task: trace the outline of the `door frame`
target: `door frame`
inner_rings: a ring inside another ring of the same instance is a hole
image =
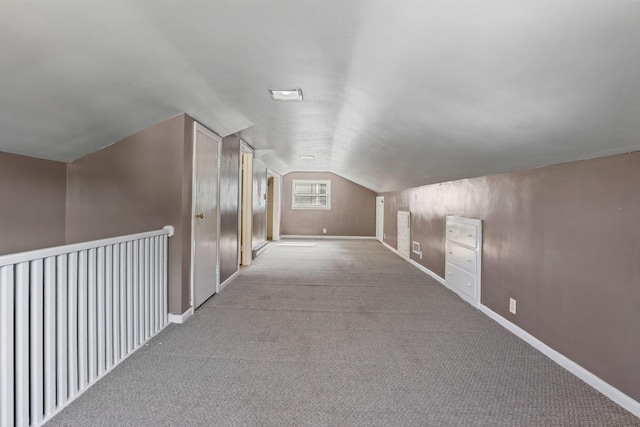
[[[376,239],[382,243],[384,243],[384,196],[377,196],[376,199]],[[379,235],[378,232],[378,217],[377,219],[378,211],[378,202],[382,202],[382,218],[381,225],[382,223],[381,229]]]
[[[190,305],[192,310],[196,310],[195,303],[195,227],[197,178],[196,176],[197,144],[197,135],[199,131],[217,142],[217,149],[218,153],[217,160],[217,186],[218,190],[216,195],[217,215],[217,228],[216,243],[217,247],[216,254],[216,294],[220,289],[220,264],[220,257],[219,250],[220,238],[219,234],[220,228],[220,211],[219,207],[220,197],[220,162],[222,138],[198,122],[194,121],[192,136],[192,155],[191,210],[191,237],[190,260]]]
[[[267,169],[267,178],[273,178],[272,222],[272,241],[276,241],[280,240],[281,220],[281,197],[282,179],[281,175],[274,171]]]
[[[253,210],[252,189],[254,148],[241,139],[241,147],[240,152],[241,158],[240,177],[241,187],[239,204],[240,208],[238,213],[239,217],[239,234],[240,244],[238,247],[240,265],[250,265],[252,261]],[[245,169],[245,158],[247,160]]]

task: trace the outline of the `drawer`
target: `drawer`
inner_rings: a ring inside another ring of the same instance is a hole
[[[404,228],[409,228],[410,226],[410,213],[407,211],[398,211],[397,218],[397,224],[399,229]]]
[[[447,223],[447,234],[446,238],[455,242],[471,247],[476,248],[477,246],[478,234],[478,230],[476,226],[469,224],[459,223],[451,221]]]
[[[447,241],[446,244],[446,261],[454,264],[468,271],[474,275],[477,271],[477,254],[475,250]]]
[[[446,264],[445,271],[446,281],[454,287],[467,295],[473,299],[476,299],[476,276],[463,269],[458,267],[453,264],[447,262]]]

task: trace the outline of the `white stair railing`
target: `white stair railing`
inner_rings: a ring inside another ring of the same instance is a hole
[[[168,324],[167,295],[167,260],[168,238],[173,235],[173,227],[167,226],[163,230],[0,256],[0,427],[35,426],[43,424]]]

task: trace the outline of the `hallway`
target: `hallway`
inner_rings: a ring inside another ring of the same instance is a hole
[[[639,420],[600,394],[374,240],[335,240],[305,241],[287,240],[271,244],[270,248],[225,289],[204,304],[184,325],[171,325],[49,422],[47,426],[129,425],[133,426],[220,425],[301,426],[305,425],[454,426],[640,426]]]

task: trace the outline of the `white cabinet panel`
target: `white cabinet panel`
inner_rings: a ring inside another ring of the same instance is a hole
[[[464,299],[476,307],[480,305],[481,281],[482,237],[482,220],[451,216],[447,216],[446,223],[445,281],[450,288],[455,291]]]
[[[398,211],[397,218],[397,228],[398,232],[397,249],[399,254],[404,258],[409,259],[410,257],[410,212],[406,211]]]
[[[410,212],[406,211],[398,211],[398,215],[397,219],[398,225],[398,229],[409,229],[410,225]]]

